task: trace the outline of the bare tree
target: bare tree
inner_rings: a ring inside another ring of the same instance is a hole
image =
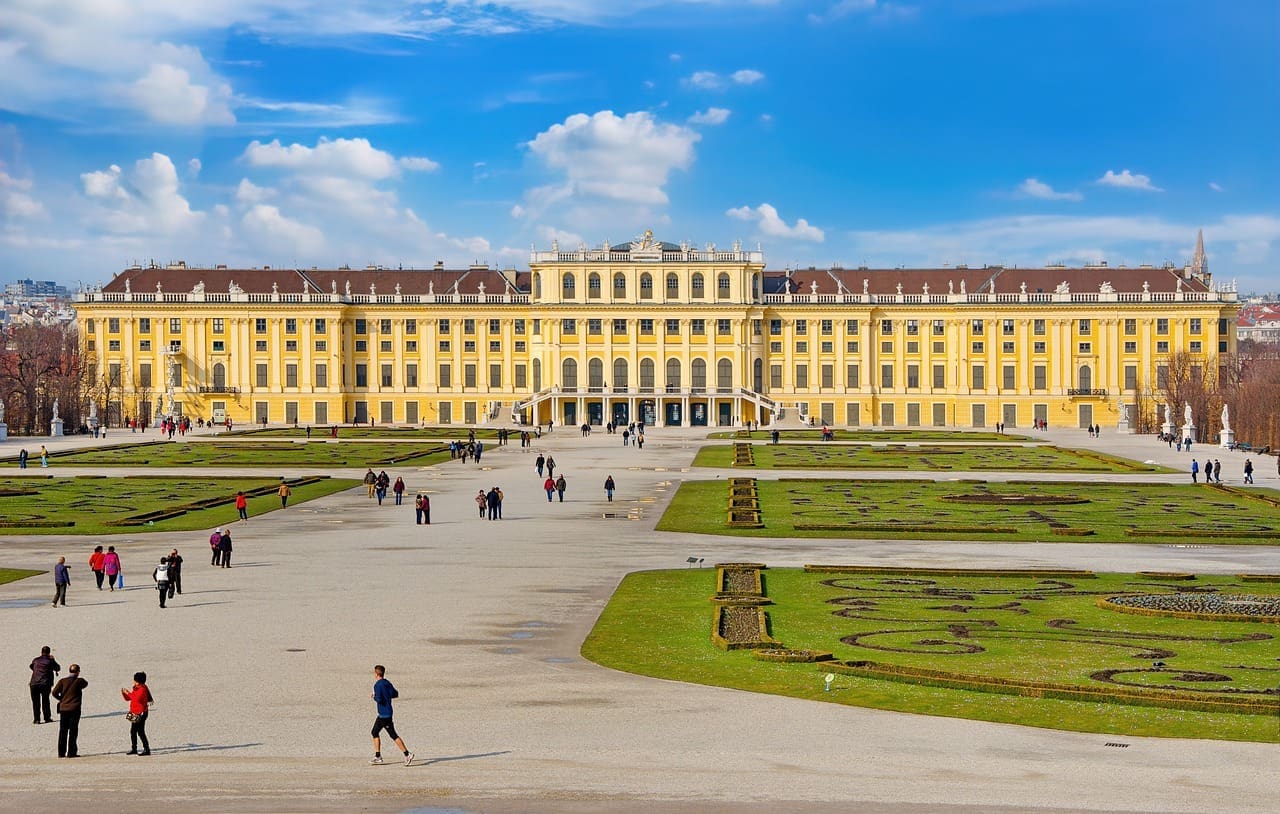
[[[47,427],[52,417],[52,404],[55,399],[59,400],[60,414],[66,424],[76,428],[81,423],[80,406],[81,363],[82,357],[74,326],[30,324],[14,327],[0,353],[0,395],[6,403],[6,420],[25,434],[36,434]]]

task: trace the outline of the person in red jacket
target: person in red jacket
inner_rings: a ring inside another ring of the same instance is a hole
[[[133,685],[131,689],[121,689],[123,699],[129,703],[129,710],[126,717],[130,722],[131,750],[126,754],[144,756],[149,756],[151,752],[145,730],[146,721],[149,714],[149,706],[155,700],[146,684],[146,673],[139,671],[133,675]],[[137,749],[139,739],[142,743],[142,751]]]
[[[102,590],[105,576],[104,567],[105,556],[103,546],[99,545],[94,548],[88,562],[89,566],[94,574],[98,590]]]
[[[238,514],[239,519],[247,522],[247,499],[245,494],[243,491],[239,491],[236,496],[235,500],[235,504]]]
[[[546,493],[548,502],[552,502],[556,487],[556,482],[552,477],[548,476],[544,482],[543,487]]]

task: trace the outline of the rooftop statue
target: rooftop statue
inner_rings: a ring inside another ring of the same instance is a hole
[[[197,295],[204,294],[205,290],[205,285],[202,279],[194,286],[193,285],[192,293]]]
[[[1112,294],[1116,293],[1116,290],[1109,281],[1105,281],[1100,284],[1099,292],[1102,294]]]

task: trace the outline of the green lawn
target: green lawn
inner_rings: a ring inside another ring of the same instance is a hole
[[[1201,577],[1190,583],[1171,583],[1125,574],[1102,574],[1095,579],[1061,580],[1015,577],[915,577],[906,574],[840,575],[771,568],[764,573],[772,635],[789,647],[832,652],[838,659],[924,667],[966,674],[1041,680],[1084,687],[1169,687],[1196,693],[1262,697],[1280,681],[1280,624],[1186,620],[1115,613],[1095,606],[1097,596],[1126,592],[1165,593],[1190,585],[1199,590],[1275,595],[1280,589],[1275,583],[1241,583],[1229,577]],[[584,657],[608,667],[654,677],[881,709],[1081,731],[1152,736],[1277,741],[1276,715],[1217,713],[1106,703],[1042,699],[838,675],[831,692],[824,692],[821,665],[761,662],[746,650],[723,651],[711,644],[715,569],[634,572],[623,580],[581,649]]]
[[[281,509],[275,492],[279,478],[208,478],[143,476],[119,478],[80,477],[72,478],[0,478],[0,530],[5,534],[66,534],[93,535],[207,529],[236,520],[234,501],[235,492],[261,490],[263,494],[250,496],[248,509],[250,518]],[[301,503],[356,486],[359,481],[348,479],[315,478],[292,486],[289,510]]]
[[[979,442],[1039,442],[1043,439],[1034,435],[1000,434],[993,432],[932,429],[886,429],[878,430],[856,429],[835,429],[835,441],[875,442],[956,442],[960,443]],[[748,432],[744,430],[711,432],[708,437],[714,439],[772,441],[772,431],[767,429]],[[821,429],[779,430],[781,441],[821,441]]]
[[[367,426],[352,426],[337,424],[339,439],[419,440],[430,439],[467,440],[473,428],[466,426],[429,426],[425,427]],[[285,427],[269,427],[265,429],[236,428],[228,435],[234,438],[245,437],[306,439],[306,425],[297,428]],[[311,428],[311,440],[329,439],[331,425],[316,425]],[[497,429],[484,429],[474,428],[477,440],[496,440]],[[512,424],[511,430],[517,441],[520,428]],[[532,431],[533,427],[523,428]]]
[[[838,537],[883,539],[933,539],[978,541],[1274,545],[1280,543],[1280,508],[1262,498],[1280,499],[1275,490],[1242,490],[1196,485],[1083,483],[883,481],[788,479],[756,481],[763,528],[731,528],[726,525],[729,489],[725,480],[683,482],[657,526],[658,530],[761,537]]]
[[[903,445],[877,446],[824,443],[810,444],[759,444],[752,444],[755,468],[832,469],[908,471],[973,471],[1080,472],[1167,472],[1171,470],[1089,451],[1060,448],[1046,445],[979,445],[911,446]],[[694,459],[694,466],[725,468],[733,466],[733,444],[704,446]],[[748,475],[751,467],[739,467]]]
[[[6,568],[0,568],[0,584],[3,584],[20,580],[39,574],[44,572],[31,570]]]
[[[306,466],[321,469],[363,467],[380,468],[397,464],[430,465],[449,459],[447,447],[439,443],[379,441],[328,442],[317,438],[309,442],[248,438],[240,440],[159,441],[103,447],[86,447],[50,454],[51,465],[69,466]],[[16,456],[10,456],[3,463],[16,465]],[[39,457],[32,457],[38,467]]]

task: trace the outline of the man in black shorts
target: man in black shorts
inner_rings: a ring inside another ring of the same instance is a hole
[[[384,764],[380,749],[380,733],[384,729],[404,755],[404,766],[410,766],[415,756],[407,748],[403,740],[398,736],[393,723],[392,699],[398,697],[398,692],[385,676],[385,666],[375,664],[373,671],[376,679],[371,696],[375,700],[377,715],[371,733],[375,755],[369,762],[374,765]]]

